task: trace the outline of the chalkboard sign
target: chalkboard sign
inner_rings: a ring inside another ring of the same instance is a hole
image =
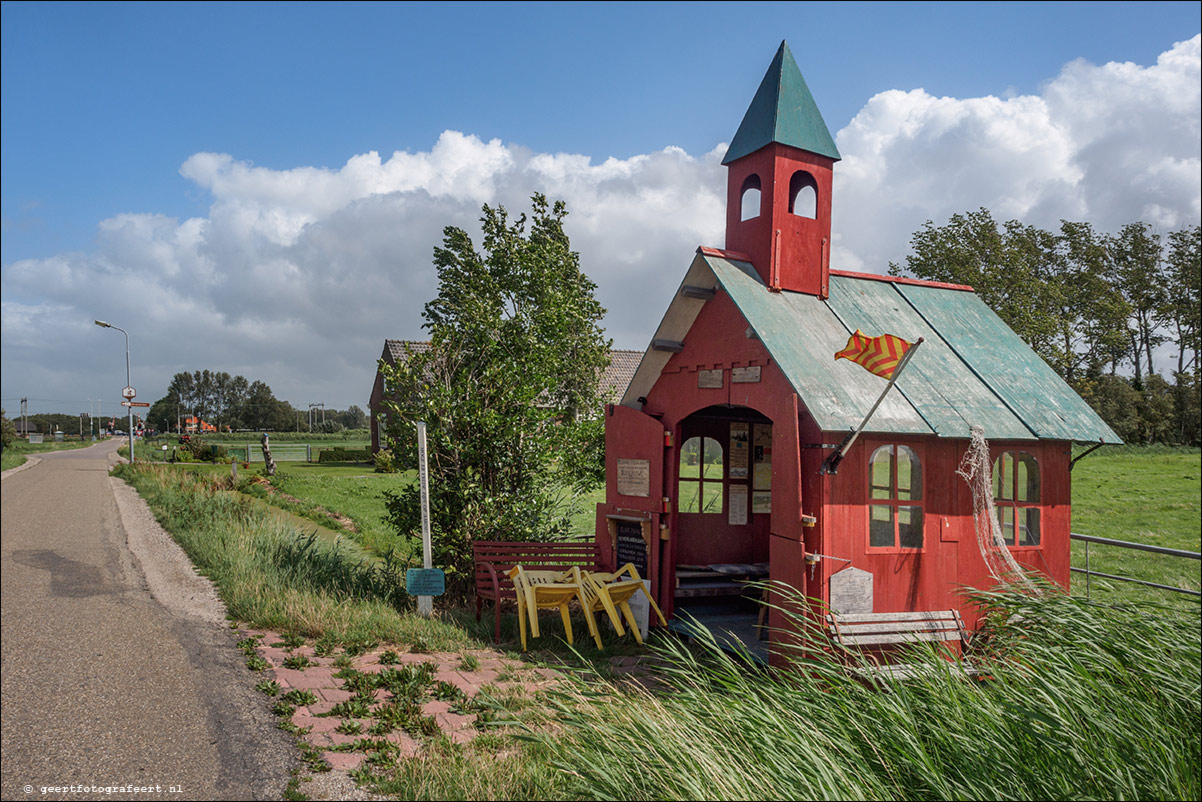
[[[616,520],[616,562],[619,569],[627,563],[632,563],[638,572],[640,577],[647,578],[647,547],[642,534],[643,524],[637,521]]]

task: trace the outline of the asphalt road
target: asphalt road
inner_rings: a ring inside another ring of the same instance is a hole
[[[140,518],[131,505],[141,501],[107,473],[118,444],[110,442],[84,449],[46,454],[40,464],[3,478],[0,532],[0,743],[0,791],[3,799],[281,799],[297,754],[289,736],[278,729],[235,644],[236,637],[221,620],[221,608],[175,547],[162,536],[142,507]]]

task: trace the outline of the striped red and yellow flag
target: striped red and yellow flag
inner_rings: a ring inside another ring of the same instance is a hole
[[[835,354],[835,359],[845,358],[857,363],[876,375],[886,378],[891,378],[899,362],[913,344],[897,336],[888,334],[870,338],[857,329],[849,339],[846,347]]]

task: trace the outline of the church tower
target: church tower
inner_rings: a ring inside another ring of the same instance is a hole
[[[726,250],[747,254],[764,282],[773,291],[788,290],[828,298],[831,218],[831,190],[834,163],[841,158],[809,90],[786,43],[782,42],[730,145],[723,162],[728,168]]]

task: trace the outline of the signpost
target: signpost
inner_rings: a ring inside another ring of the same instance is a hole
[[[417,595],[417,609],[419,614],[429,618],[433,613],[432,603],[433,596],[442,594],[445,587],[445,576],[441,570],[432,568],[432,550],[429,511],[429,494],[426,423],[417,421],[422,536],[424,569],[419,571],[415,569],[407,572],[406,582],[408,592],[412,595]]]

